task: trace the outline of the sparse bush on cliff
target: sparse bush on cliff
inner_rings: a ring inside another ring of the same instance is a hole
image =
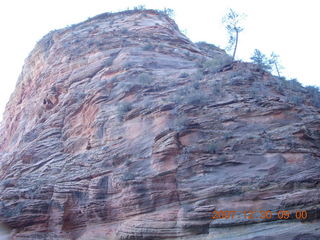
[[[209,83],[202,83],[207,85],[205,86],[201,86],[201,82],[200,81],[196,79],[191,82],[187,85],[184,86],[172,95],[170,97],[171,101],[172,101],[177,104],[181,105],[185,104],[186,105],[199,105],[197,106],[203,105],[211,101],[214,101],[224,96],[224,93],[222,84],[220,81],[216,81]]]
[[[277,82],[276,83],[275,88],[277,92],[283,95],[285,91],[285,84],[286,86],[285,81],[283,78],[279,78]]]
[[[144,45],[142,49],[145,51],[151,51],[155,49],[155,46],[150,43],[146,43],[148,44]]]
[[[169,17],[169,18],[173,18],[174,16],[174,10],[170,8],[165,8],[162,10],[158,10],[158,12],[159,12]]]
[[[285,78],[281,77],[276,82],[276,84],[275,89],[281,94],[287,97],[288,102],[300,106],[298,105],[310,103],[314,106],[319,107],[320,107],[320,95],[319,88],[317,87],[311,86],[303,87],[300,82],[297,81],[297,79],[285,80]]]
[[[191,86],[184,86],[173,95],[171,96],[171,100],[177,104],[186,104],[197,105],[201,105],[205,103],[209,100],[209,95],[201,91],[200,86],[197,82],[193,82],[195,83],[191,83]]]
[[[122,181],[126,182],[129,181],[136,179],[135,178],[134,174],[132,174],[132,173],[128,171],[129,172],[124,173],[124,175],[122,177]]]
[[[196,73],[193,74],[195,80],[202,80],[204,77],[203,71],[200,69],[198,69]]]
[[[299,106],[304,103],[305,98],[303,96],[295,95],[288,95],[288,99],[287,97],[289,103],[292,103],[298,106]]]
[[[138,83],[146,86],[150,85],[153,81],[152,76],[150,74],[146,73],[141,73],[138,77]]]
[[[273,51],[269,58],[259,50],[257,49],[255,49],[251,59],[256,64],[262,69],[266,71],[272,72],[274,70],[277,74],[279,78],[281,78],[280,73],[280,69],[284,68],[280,65],[279,60],[279,55],[275,54]]]
[[[260,50],[256,49],[255,49],[253,54],[251,58],[255,64],[256,64],[262,69],[266,71],[272,70],[271,69],[270,63],[269,61],[265,54],[263,54]]]
[[[177,115],[174,119],[172,123],[172,128],[177,131],[180,131],[186,129],[190,123],[189,119],[185,116],[181,116]]]
[[[287,90],[298,92],[304,92],[302,85],[295,79],[287,80],[284,78],[278,78],[278,80],[275,87],[278,92],[284,95],[289,91]]]
[[[126,70],[130,69],[134,64],[131,62],[127,62],[123,65],[123,69]]]
[[[200,88],[200,83],[198,81],[194,81],[192,84],[192,87],[197,90],[201,89]]]
[[[152,85],[153,81],[151,74],[147,73],[140,73],[140,74],[132,78],[133,79],[128,79],[119,83],[118,86],[121,90],[126,92],[130,91],[133,87],[143,88],[144,87],[148,87]]]
[[[303,88],[300,82],[297,81],[297,79],[290,79],[292,80],[287,80],[286,83],[287,83],[287,87],[294,91],[301,91]]]
[[[218,148],[216,144],[215,143],[211,143],[207,145],[204,150],[209,153],[211,154],[215,154],[216,153]]]
[[[118,86],[121,90],[121,91],[126,92],[128,92],[136,85],[138,84],[135,84],[132,82],[123,81],[119,83]]]
[[[221,155],[217,157],[216,161],[219,162],[224,162],[228,160],[228,157],[225,155]]]
[[[126,34],[130,31],[126,28],[123,28],[121,31],[121,34]]]
[[[311,100],[312,104],[315,106],[320,108],[320,95],[316,95],[318,96],[313,96]]]
[[[203,73],[205,74],[210,73],[215,73],[217,72],[225,66],[231,63],[232,61],[232,59],[227,55],[219,55],[219,57],[210,59],[203,59],[198,62],[198,67],[200,67],[201,68]]]
[[[107,60],[106,61],[105,65],[106,63],[106,67],[108,67],[112,65],[113,63],[114,58],[112,57]]]
[[[146,10],[145,5],[137,5],[139,6],[135,6],[133,9],[133,10],[138,11]]]
[[[213,96],[223,96],[223,88],[221,82],[217,82],[215,80],[211,85],[213,94],[215,95]]]
[[[204,69],[211,73],[213,73],[217,71],[221,65],[220,61],[217,59],[210,59],[212,60],[208,60],[204,62]]]
[[[319,88],[312,86],[307,86],[306,89],[311,100],[311,102],[314,106],[319,107],[320,107],[320,95]]]
[[[203,103],[207,102],[208,98],[208,96],[207,95],[202,93],[199,91],[193,91],[195,92],[190,92],[184,99],[186,104],[199,105],[203,104]]]
[[[219,142],[211,142],[207,144],[202,147],[202,151],[210,154],[221,154],[223,147],[223,143]]]
[[[320,94],[319,90],[320,89],[314,86],[307,86],[305,87],[309,95],[313,96],[314,95],[319,95]]]
[[[183,100],[183,96],[182,96],[179,94],[174,93],[172,96],[171,94],[169,98],[170,100],[170,101],[174,102],[176,104],[182,104]]]
[[[179,77],[180,78],[185,78],[189,77],[189,74],[185,72],[184,72],[180,74]]]
[[[119,103],[119,104],[117,108],[117,111],[119,120],[123,120],[123,119],[127,113],[133,109],[133,107],[131,103],[129,102],[123,102]]]
[[[248,92],[250,97],[256,99],[256,100],[260,100],[268,95],[266,86],[262,83],[258,81],[254,81],[256,82],[253,82],[249,89],[248,87]]]
[[[213,44],[208,43],[201,41],[202,42],[197,42],[195,43],[197,46],[198,47],[207,54],[212,57],[217,57],[218,54],[226,54],[225,51],[217,47]]]

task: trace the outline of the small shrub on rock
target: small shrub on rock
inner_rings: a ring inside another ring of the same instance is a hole
[[[211,84],[213,94],[215,95],[213,96],[223,96],[223,91],[222,84],[220,82],[216,82],[216,81]]]
[[[120,120],[123,120],[124,116],[130,111],[134,108],[133,107],[131,103],[127,102],[123,102],[119,103],[119,104],[117,108],[118,116]]]
[[[196,81],[192,83],[192,87],[197,90],[201,89],[200,88],[200,83],[197,81]]]
[[[311,98],[311,102],[314,106],[319,107],[320,107],[320,95],[319,88],[312,86],[307,86],[306,89],[310,98]]]
[[[146,51],[151,51],[155,49],[155,45],[154,47],[151,43],[147,43],[144,47],[143,45],[143,50]]]
[[[134,64],[132,62],[129,62],[125,63],[123,67],[125,68],[123,69],[130,69]]]
[[[153,80],[151,75],[147,73],[141,73],[138,77],[138,83],[142,84],[143,85],[149,85],[151,84]]]
[[[304,103],[304,99],[305,100],[302,96],[294,95],[290,95],[288,96],[288,100],[291,104],[292,103],[298,106],[299,106]]]
[[[220,153],[223,147],[224,146],[220,143],[214,142],[212,142],[210,143],[205,146],[204,147],[203,151],[204,151],[211,154],[215,154]]]
[[[126,34],[130,31],[126,28],[125,28],[121,30],[122,35],[123,34]]]
[[[198,80],[202,80],[204,78],[204,74],[202,70],[200,68],[194,75],[194,79],[200,81]]]
[[[138,11],[146,10],[145,6],[143,5],[138,5],[137,7],[136,5],[133,9],[133,10]]]
[[[256,49],[255,49],[253,54],[251,58],[251,61],[252,59],[254,63],[258,65],[258,67],[266,71],[272,70],[271,69],[271,67],[268,59],[260,50]]]
[[[302,90],[302,86],[301,83],[298,82],[297,79],[292,79],[290,80],[289,80],[286,82],[288,87],[292,90],[297,91]]]
[[[209,153],[214,154],[217,152],[217,145],[213,143],[211,143],[205,147],[205,151]]]
[[[122,181],[126,182],[129,181],[136,179],[135,178],[134,174],[133,174],[130,172],[126,172],[122,177]]]
[[[174,130],[179,131],[186,129],[190,123],[190,121],[186,118],[188,117],[177,115],[175,119],[173,120],[172,127]]]
[[[185,72],[183,74],[182,72],[179,76],[179,78],[185,78],[189,77],[189,74]]]
[[[194,92],[190,92],[184,99],[186,104],[199,105],[205,103],[207,100],[207,96],[204,94],[198,91]]]
[[[222,56],[205,61],[203,65],[205,71],[209,72],[210,73],[215,73],[219,71],[222,68],[227,65],[231,63],[232,61],[231,57],[227,55],[220,55]]]

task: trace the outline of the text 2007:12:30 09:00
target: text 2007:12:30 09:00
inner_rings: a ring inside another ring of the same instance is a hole
[[[308,214],[307,210],[296,210],[295,212],[291,212],[287,210],[281,210],[274,212],[270,210],[251,210],[245,211],[225,210],[226,211],[220,210],[221,211],[214,210],[211,217],[213,219],[231,219],[244,217],[242,218],[247,219],[269,219],[276,218],[285,220],[286,219],[290,219],[294,218],[300,220],[307,220],[308,216]]]

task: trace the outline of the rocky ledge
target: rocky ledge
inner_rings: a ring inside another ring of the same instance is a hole
[[[181,33],[175,23],[163,13],[151,10],[143,10],[99,15],[82,23],[49,33],[39,42],[26,60],[15,90],[6,108],[0,131],[0,222],[11,229],[11,239],[84,239],[150,240],[159,239],[208,239],[217,240],[272,239],[320,239],[320,233],[320,99],[315,89],[302,87],[294,80],[288,81],[273,76],[251,63],[233,62],[223,50],[206,43],[193,43]],[[278,211],[287,211],[288,219],[278,217]],[[234,215],[227,217],[230,211],[237,211]],[[306,210],[307,218],[301,212]]]

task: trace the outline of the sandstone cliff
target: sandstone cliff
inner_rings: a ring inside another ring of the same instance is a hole
[[[320,122],[319,97],[315,91],[301,87],[297,82],[279,79],[249,63],[232,62],[223,50],[204,43],[194,44],[181,33],[175,23],[164,14],[149,10],[100,15],[82,23],[49,33],[36,46],[26,61],[14,92],[7,106],[0,132],[0,221],[12,229],[12,239],[145,239],[231,239],[235,240],[254,239],[320,239],[320,234]],[[245,219],[239,212],[234,219],[212,219],[213,210],[272,210],[272,218]],[[294,213],[299,209],[307,210],[308,218],[302,221],[295,218]],[[290,219],[280,220],[275,213],[280,210],[291,211]]]

